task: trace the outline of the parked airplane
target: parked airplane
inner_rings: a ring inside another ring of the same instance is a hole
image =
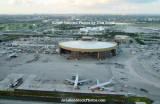
[[[18,56],[19,55],[17,55],[14,53],[10,54],[7,56],[10,58],[14,58]]]
[[[70,84],[74,84],[74,87],[75,89],[78,88],[78,84],[82,84],[81,83],[89,81],[89,79],[85,80],[83,80],[79,81],[79,77],[78,74],[76,74],[75,79],[75,80],[64,79],[67,81],[72,83]]]
[[[13,82],[11,86],[12,88],[20,85],[23,83],[23,79],[21,78],[18,79],[14,82]]]
[[[88,88],[91,90],[94,90],[99,88],[101,90],[105,90],[103,89],[110,90],[110,91],[112,90],[103,86],[106,86],[112,84],[114,78],[112,77],[110,81],[102,83],[101,84],[99,80],[97,80],[97,84]]]

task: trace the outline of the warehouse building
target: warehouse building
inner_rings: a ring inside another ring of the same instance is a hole
[[[115,39],[116,42],[121,43],[130,43],[131,41],[130,37],[125,35],[116,35],[114,39]]]

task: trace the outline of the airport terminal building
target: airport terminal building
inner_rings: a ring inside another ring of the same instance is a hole
[[[92,41],[86,40],[88,41],[84,40],[86,41],[82,40],[79,40],[81,41],[74,41],[60,42],[59,45],[59,54],[70,54],[71,58],[79,60],[77,59],[79,59],[83,56],[84,56],[88,55],[100,60],[103,59],[104,59],[108,58],[112,56],[116,56],[117,52],[116,47],[117,49],[117,43],[111,42],[106,42]]]

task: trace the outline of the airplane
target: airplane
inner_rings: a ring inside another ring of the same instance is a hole
[[[21,85],[23,83],[23,79],[21,78],[20,78],[19,79],[12,83],[11,87],[13,88],[14,87]]]
[[[74,88],[77,89],[78,88],[78,84],[82,84],[84,82],[90,81],[88,80],[90,79],[84,80],[79,81],[79,77],[78,74],[76,74],[75,79],[76,80],[64,79],[67,81],[72,83],[70,84],[74,84]]]
[[[14,58],[19,56],[14,53],[8,55],[9,58]]]
[[[102,83],[101,84],[99,80],[95,80],[97,81],[97,84],[88,88],[91,90],[94,90],[99,88],[101,91],[105,89],[110,91],[112,90],[103,86],[106,86],[112,84],[113,82],[114,77],[113,76],[110,80],[110,81]]]

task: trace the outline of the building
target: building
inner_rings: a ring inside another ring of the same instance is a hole
[[[129,36],[121,35],[116,35],[114,39],[115,39],[116,42],[121,43],[130,43],[131,40]]]
[[[82,36],[82,41],[92,41],[94,39],[92,37],[84,36],[83,38]]]
[[[93,57],[97,59],[104,59],[108,58],[112,56],[116,56],[116,53],[117,43],[110,42],[106,42],[92,41],[82,41],[85,39],[78,41],[74,41],[60,42],[59,45],[59,54],[70,54],[71,58],[75,59],[79,59],[83,56],[84,56],[88,55]]]

